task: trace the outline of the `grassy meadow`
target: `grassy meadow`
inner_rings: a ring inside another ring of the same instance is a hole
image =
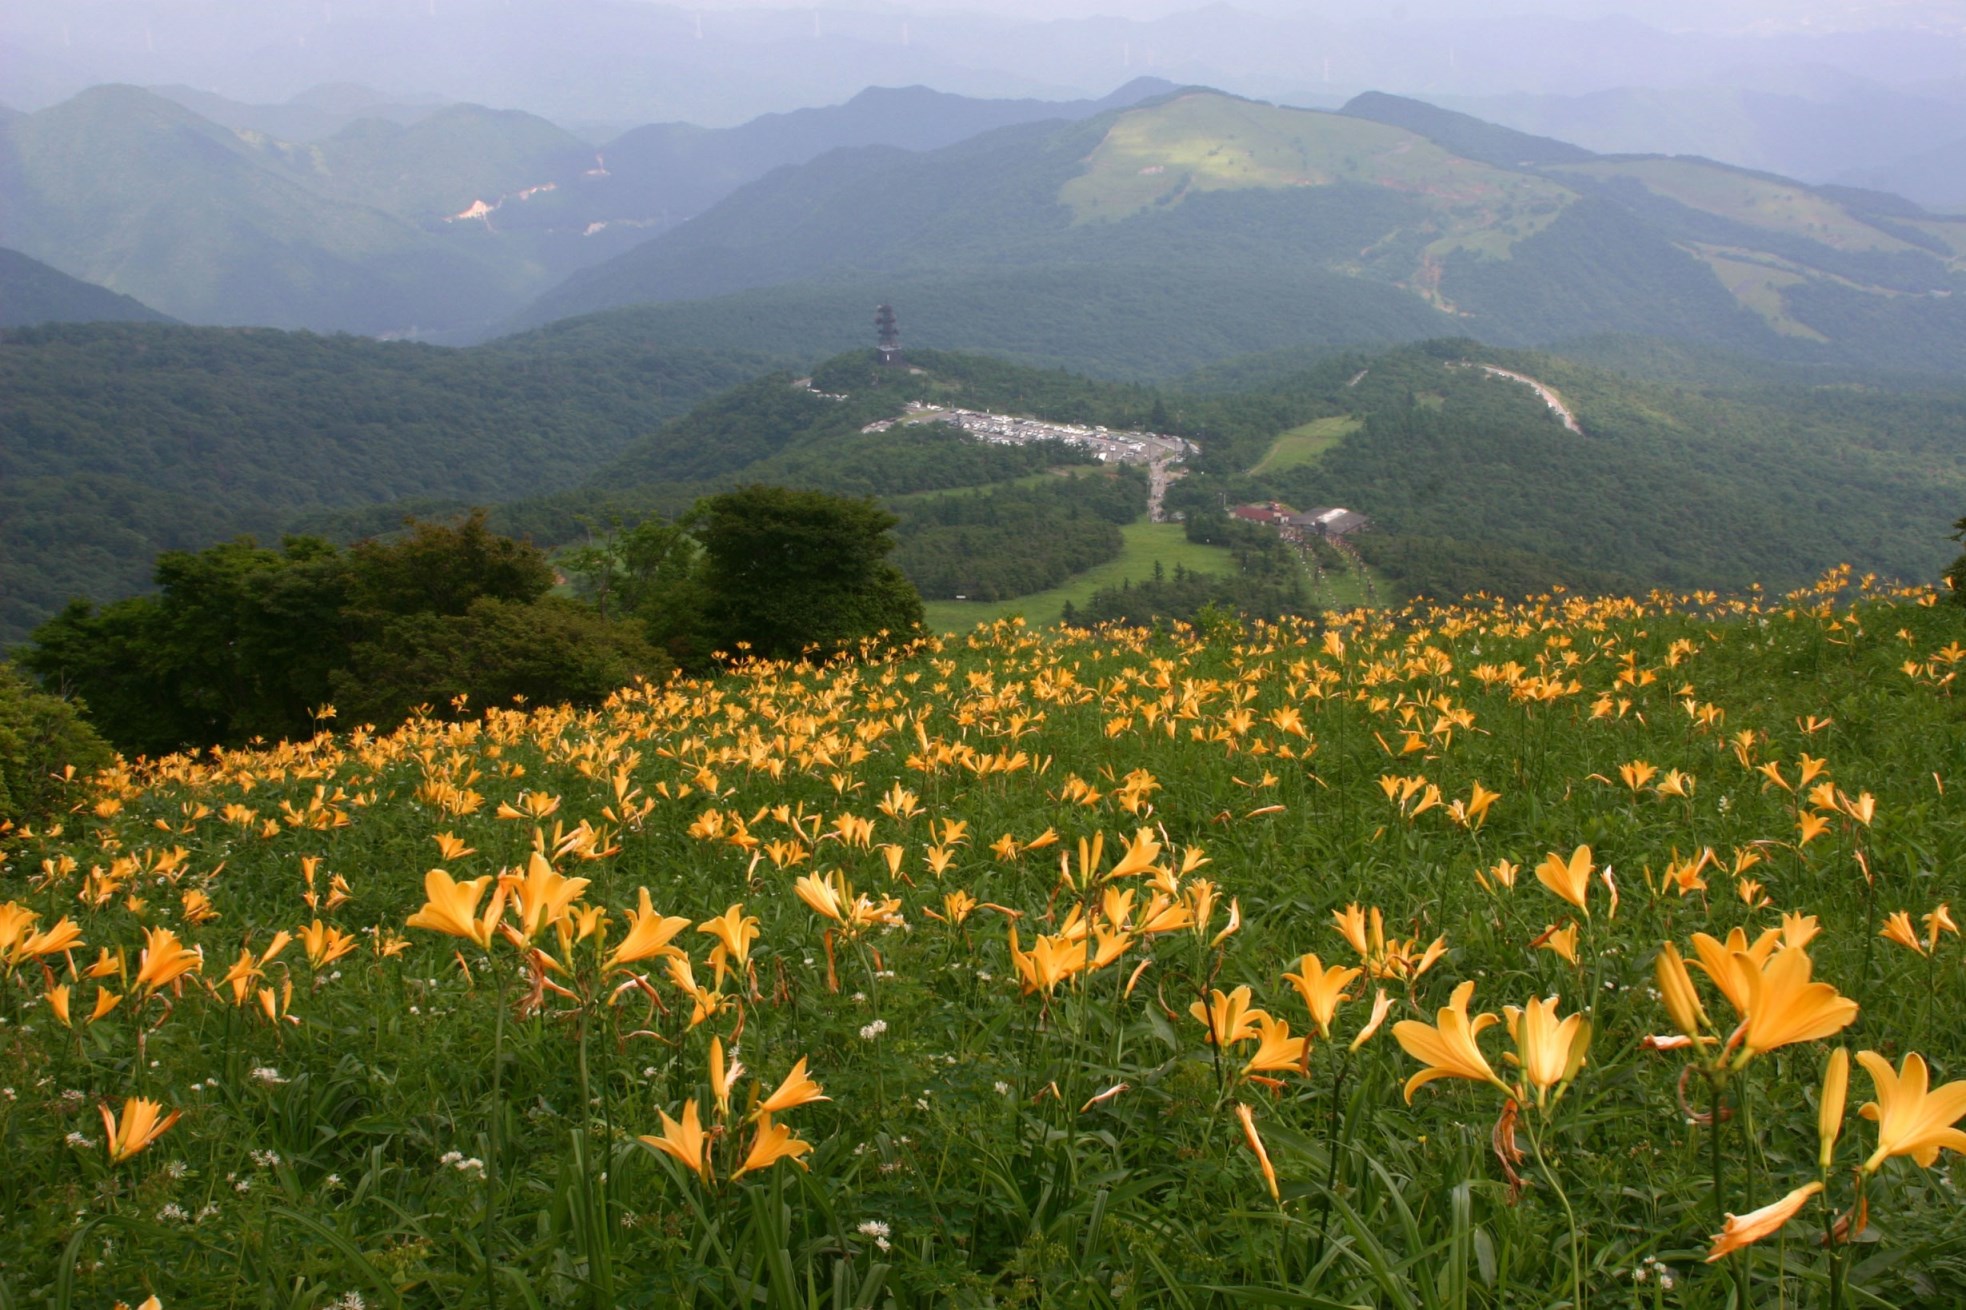
[[[1653,1307],[1960,1305],[1966,1293],[1956,1114],[1966,1110],[1966,950],[1948,912],[1966,855],[1958,609],[1835,574],[1791,597],[1545,598],[1207,633],[1043,632],[1008,621],[864,661],[740,667],[715,680],[626,689],[600,710],[466,706],[383,735],[326,717],[313,741],[130,764],[77,786],[70,814],[0,838],[0,1307],[660,1306]]]
[[[1171,574],[1176,564],[1197,572],[1226,575],[1235,573],[1236,564],[1228,548],[1189,542],[1180,523],[1153,523],[1143,519],[1121,526],[1123,546],[1120,556],[1081,572],[1058,587],[998,602],[928,601],[925,606],[928,628],[939,631],[961,631],[982,624],[1021,616],[1031,626],[1050,626],[1060,621],[1065,604],[1084,605],[1098,590],[1151,579],[1156,562]]]
[[[1281,433],[1264,457],[1249,472],[1254,475],[1312,465],[1325,453],[1347,437],[1360,430],[1363,425],[1355,416],[1337,415],[1314,420]]]

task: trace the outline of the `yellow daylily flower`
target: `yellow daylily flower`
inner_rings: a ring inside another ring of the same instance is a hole
[[[684,1103],[680,1121],[673,1119],[665,1112],[658,1111],[663,1132],[658,1136],[641,1135],[639,1140],[661,1153],[671,1156],[706,1183],[712,1181],[708,1152],[709,1140],[702,1128],[696,1101],[692,1098]]]
[[[1350,998],[1344,990],[1363,973],[1361,968],[1335,965],[1325,967],[1316,953],[1306,953],[1299,959],[1299,973],[1286,973],[1283,978],[1294,985],[1303,999],[1320,1036],[1329,1040],[1331,1025],[1338,1005]]]
[[[406,926],[425,929],[471,941],[487,951],[503,914],[508,892],[501,884],[483,914],[478,912],[478,904],[493,880],[489,875],[459,883],[444,869],[432,868],[425,875],[426,904],[406,920]]]
[[[1930,1168],[1943,1147],[1966,1155],[1966,1133],[1953,1126],[1966,1112],[1966,1080],[1956,1080],[1928,1091],[1928,1071],[1923,1057],[1916,1052],[1905,1055],[1901,1073],[1875,1051],[1861,1051],[1856,1058],[1872,1078],[1877,1099],[1860,1107],[1859,1114],[1878,1123],[1879,1145],[1862,1167],[1865,1173],[1873,1172],[1892,1156],[1907,1155],[1922,1167]]]
[[[1021,950],[1015,923],[1009,929],[1009,955],[1023,983],[1023,995],[1043,990],[1048,997],[1059,984],[1083,967],[1085,958],[1083,950],[1062,933],[1039,937],[1029,952]]]
[[[719,1116],[727,1117],[730,1110],[730,1091],[745,1068],[740,1062],[733,1060],[727,1063],[721,1038],[713,1035],[708,1055],[709,1076],[713,1095],[717,1100]]]
[[[733,1180],[745,1174],[767,1168],[781,1159],[790,1159],[802,1168],[806,1167],[800,1157],[810,1152],[812,1147],[809,1142],[793,1137],[789,1128],[772,1122],[769,1114],[759,1114],[753,1141],[743,1162],[731,1176]]]
[[[1926,954],[1926,948],[1917,935],[1907,911],[1898,910],[1889,914],[1879,931],[1879,935],[1920,955]]]
[[[691,926],[691,919],[678,916],[663,916],[655,911],[648,888],[642,886],[639,890],[639,904],[637,909],[628,912],[628,933],[604,961],[604,968],[612,970],[625,965],[656,957],[667,957],[681,954],[680,950],[670,944],[677,935]]]
[[[1713,1263],[1776,1232],[1792,1218],[1812,1196],[1824,1189],[1821,1181],[1813,1181],[1792,1191],[1774,1203],[1743,1215],[1727,1214],[1722,1232],[1713,1236],[1713,1247],[1706,1259],[1706,1263]]]
[[[145,1149],[181,1118],[182,1110],[174,1110],[163,1116],[161,1103],[144,1098],[129,1098],[125,1102],[120,1116],[112,1112],[106,1103],[99,1107],[106,1134],[106,1146],[110,1163],[115,1164],[131,1158]]]
[[[148,995],[176,982],[186,974],[201,970],[203,961],[202,948],[187,950],[174,932],[167,928],[159,927],[146,930],[145,945],[139,960],[139,966],[134,985]]]
[[[711,952],[710,962],[720,978],[728,966],[742,967],[748,964],[750,947],[760,934],[759,920],[754,916],[743,915],[742,903],[732,903],[724,913],[698,924],[697,931],[716,937],[718,944]]]
[[[1583,1065],[1591,1036],[1591,1025],[1582,1013],[1575,1013],[1559,1021],[1556,1017],[1557,998],[1531,999],[1522,1010],[1506,1007],[1509,1031],[1516,1044],[1515,1060],[1540,1106],[1545,1103],[1549,1089],[1568,1083]]]
[[[1765,931],[1750,945],[1743,929],[1736,927],[1730,931],[1726,940],[1722,942],[1704,933],[1695,933],[1691,938],[1697,957],[1694,963],[1706,973],[1739,1014],[1745,1015],[1748,991],[1746,973],[1759,971],[1781,941],[1781,933],[1772,929]],[[1736,958],[1746,956],[1745,965]]]
[[[1746,953],[1736,953],[1737,967],[1749,984],[1745,1018],[1736,1035],[1741,1047],[1740,1060],[1791,1043],[1816,1040],[1838,1031],[1856,1020],[1858,1002],[1839,995],[1832,984],[1810,981],[1812,963],[1805,949],[1786,947],[1776,952],[1762,969],[1754,969]]]
[[[556,871],[540,850],[530,852],[526,874],[509,873],[500,876],[500,888],[510,894],[518,922],[517,932],[521,942],[531,942],[542,929],[566,916],[575,900],[579,899],[589,884],[586,878],[569,878]]]
[[[1375,993],[1371,1012],[1366,1023],[1355,1036],[1348,1049],[1355,1054],[1378,1031],[1393,1007],[1393,1001],[1384,988],[1378,988]]]
[[[1190,1006],[1190,1014],[1207,1029],[1209,1043],[1219,1048],[1257,1037],[1256,1023],[1259,1017],[1268,1018],[1265,1012],[1250,1005],[1252,994],[1249,986],[1243,985],[1226,994],[1218,989],[1212,990],[1209,1002],[1195,1001]]]
[[[353,951],[359,943],[355,937],[325,923],[317,918],[309,925],[300,929],[298,935],[304,946],[310,966],[317,970]]]
[[[1275,1071],[1302,1071],[1307,1067],[1310,1051],[1310,1037],[1291,1037],[1287,1020],[1277,1019],[1258,1009],[1251,1014],[1258,1047],[1242,1067],[1242,1074]]]
[[[1536,870],[1538,879],[1544,886],[1588,916],[1587,898],[1593,866],[1592,848],[1580,844],[1567,859],[1556,853],[1548,854]]]
[[[1466,1013],[1475,985],[1472,980],[1457,985],[1448,1005],[1437,1012],[1437,1023],[1432,1026],[1416,1020],[1404,1020],[1394,1027],[1394,1037],[1408,1054],[1428,1066],[1410,1077],[1402,1089],[1409,1104],[1415,1090],[1436,1079],[1452,1077],[1487,1083],[1512,1096],[1512,1090],[1497,1077],[1476,1043],[1482,1030],[1502,1020],[1492,1012],[1471,1017]]]
[[[1849,1053],[1845,1047],[1837,1047],[1827,1063],[1819,1101],[1818,1127],[1819,1131],[1819,1167],[1826,1172],[1831,1166],[1835,1146],[1840,1135],[1847,1093],[1849,1065]]]
[[[1531,942],[1531,947],[1550,950],[1571,965],[1578,964],[1577,945],[1580,928],[1573,922],[1559,929],[1553,925],[1549,926]]]
[[[829,1100],[823,1093],[823,1086],[807,1075],[805,1057],[801,1057],[778,1087],[757,1106],[757,1113],[763,1115],[781,1113],[813,1102]]]

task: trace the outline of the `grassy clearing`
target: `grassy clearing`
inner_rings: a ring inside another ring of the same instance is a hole
[[[1356,416],[1338,415],[1316,420],[1281,433],[1265,456],[1250,472],[1256,474],[1281,471],[1311,464],[1349,435],[1358,431],[1364,425]]]
[[[1514,215],[1511,226],[1523,236],[1540,229],[1574,196],[1558,183],[1456,157],[1437,144],[1399,128],[1337,114],[1256,104],[1217,94],[1198,93],[1122,115],[1088,159],[1085,172],[1065,184],[1060,197],[1079,222],[1120,220],[1201,191],[1303,187],[1346,182],[1392,186],[1425,196],[1453,237],[1492,228],[1504,211]]]
[[[1840,250],[1906,251],[1914,248],[1909,243],[1869,225],[1832,199],[1806,188],[1731,168],[1687,159],[1639,159],[1595,161],[1558,166],[1556,172],[1573,172],[1602,178],[1623,177],[1635,179],[1657,194],[1695,208],[1765,230],[1807,238]]]
[[[1227,575],[1234,572],[1235,562],[1226,548],[1189,543],[1182,525],[1174,523],[1155,524],[1142,520],[1122,527],[1123,549],[1117,558],[1080,574],[1059,587],[1007,601],[985,603],[931,600],[925,605],[928,627],[935,631],[965,631],[976,625],[1019,615],[1036,627],[1054,624],[1062,617],[1064,604],[1083,605],[1095,592],[1127,580],[1140,581],[1150,578],[1156,561],[1171,573],[1177,563],[1192,571]]]

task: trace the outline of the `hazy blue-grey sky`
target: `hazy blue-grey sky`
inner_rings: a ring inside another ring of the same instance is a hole
[[[1505,14],[1541,14],[1572,19],[1616,14],[1676,30],[1856,29],[1917,23],[1966,23],[1966,7],[1955,0],[1388,0],[1233,0],[1233,8],[1288,17],[1312,14],[1325,19],[1375,22],[1403,10],[1409,18],[1436,16],[1475,18]],[[1206,7],[1195,0],[835,0],[824,7],[891,12],[964,12],[1030,19],[1103,16],[1149,19]],[[710,10],[796,8],[782,0],[705,0],[694,7]]]
[[[666,119],[725,126],[764,113],[844,102],[865,87],[919,84],[972,97],[1094,99],[1143,74],[1306,107],[1333,107],[1366,90],[1412,95],[1555,135],[1588,134],[1592,148],[1707,153],[1770,169],[1797,168],[1833,146],[1836,159],[1809,164],[1825,178],[1874,155],[1902,153],[1898,136],[1845,129],[1854,121],[1913,125],[1937,142],[1966,136],[1953,107],[1966,103],[1966,0],[871,0],[697,0],[7,0],[0,4],[0,104],[38,110],[104,81],[181,86],[239,101],[276,105],[316,87],[360,83],[385,98],[477,103],[532,112],[592,133]],[[1813,118],[1789,115],[1783,97],[1825,108]],[[1608,105],[1580,98],[1624,95]]]

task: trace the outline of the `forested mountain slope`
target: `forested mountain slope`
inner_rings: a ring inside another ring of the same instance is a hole
[[[106,600],[147,586],[151,559],[160,549],[199,548],[242,532],[272,534],[308,508],[429,500],[494,502],[576,483],[662,419],[768,365],[765,358],[651,351],[628,344],[569,357],[549,349],[482,348],[470,351],[263,330],[98,324],[23,329],[0,340],[0,554],[0,644],[7,644],[74,594]]]
[[[107,325],[34,329],[0,337],[0,385],[16,400],[0,422],[0,526],[9,637],[17,638],[71,595],[108,599],[142,589],[157,550],[201,547],[239,532],[317,531],[343,539],[394,529],[405,515],[493,504],[493,526],[553,545],[577,542],[610,522],[680,514],[698,497],[755,481],[881,497],[904,515],[902,560],[926,586],[1009,599],[1076,574],[1120,548],[1109,529],[1145,514],[1146,480],[1116,470],[1086,481],[1086,455],[1062,447],[985,445],[932,421],[865,431],[912,400],[1187,436],[1199,445],[1166,505],[1192,523],[1253,500],[1350,507],[1373,521],[1356,545],[1398,594],[1662,585],[1682,589],[1793,585],[1838,562],[1904,578],[1933,578],[1953,552],[1946,536],[1966,497],[1966,387],[1847,368],[1803,368],[1630,338],[1581,344],[1577,356],[1502,350],[1464,338],[1298,359],[1276,354],[1221,365],[1172,387],[1100,380],[978,355],[911,349],[912,369],[880,370],[863,350],[820,364],[807,383],[769,356],[668,352],[583,320],[470,351],[254,331]],[[1497,368],[1555,389],[1580,428],[1565,428],[1531,387]],[[984,498],[930,506],[926,494]]]
[[[1891,198],[1821,189],[1694,159],[1599,156],[1382,96],[1340,114],[1280,108],[1196,90],[1075,124],[1013,127],[930,153],[840,151],[745,187],[703,217],[573,277],[526,312],[529,323],[644,302],[668,307],[633,320],[634,329],[725,341],[744,331],[812,332],[852,298],[894,300],[931,343],[1056,358],[1109,372],[1154,373],[1175,363],[1146,343],[1171,337],[1189,366],[1265,344],[1469,334],[1498,345],[1531,345],[1594,332],[1645,332],[1801,361],[1841,359],[1880,368],[1957,369],[1966,342],[1966,225]],[[1220,288],[1220,310],[1207,308],[1207,287]]]
[[[113,321],[166,322],[174,321],[134,299],[72,277],[17,251],[0,248],[0,328],[29,326],[43,323]]]

